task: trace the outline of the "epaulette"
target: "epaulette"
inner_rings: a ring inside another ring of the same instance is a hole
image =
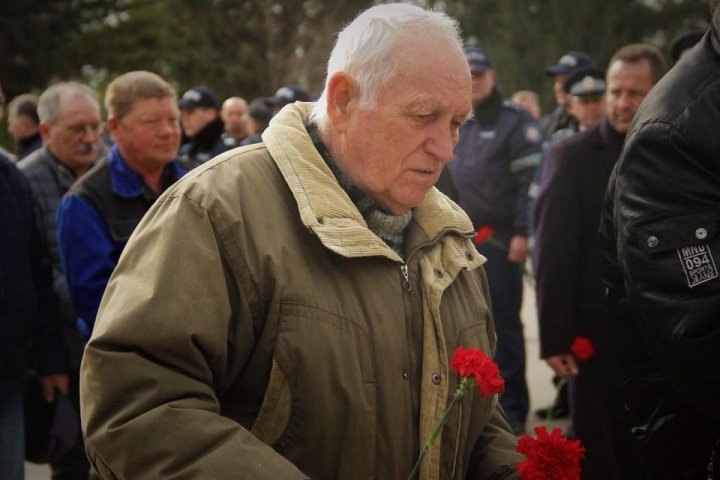
[[[505,108],[511,109],[520,112],[524,110],[520,105],[508,99],[504,99],[501,105]]]

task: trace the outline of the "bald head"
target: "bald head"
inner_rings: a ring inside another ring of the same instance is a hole
[[[245,118],[248,106],[246,100],[240,97],[230,97],[224,101],[221,111],[221,117],[224,123],[226,132],[238,141],[244,139],[247,135],[247,130]]]

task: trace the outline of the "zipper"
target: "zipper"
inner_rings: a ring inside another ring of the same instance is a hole
[[[402,286],[405,289],[409,292],[411,291],[411,285],[409,279],[408,268],[407,264],[403,263],[400,267],[401,273],[404,279]]]
[[[408,267],[407,263],[403,263],[400,267],[402,279],[402,287],[401,292],[405,315],[406,337],[409,361],[408,370],[409,376],[408,380],[411,394],[411,401],[410,410],[413,419],[419,419],[420,411],[420,382],[419,369],[417,365],[417,361],[416,345],[414,332],[413,317],[410,294],[411,290]],[[411,428],[411,435],[413,439],[414,453],[413,457],[417,458],[419,451],[420,440],[419,435],[419,422],[418,424],[418,430]]]

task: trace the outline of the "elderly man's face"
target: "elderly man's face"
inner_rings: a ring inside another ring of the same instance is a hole
[[[78,94],[60,97],[58,116],[54,122],[41,122],[40,131],[44,144],[48,149],[61,163],[74,170],[86,168],[96,160],[98,154],[101,128],[99,106],[86,96]]]
[[[108,119],[108,125],[122,155],[131,166],[141,164],[151,166],[158,166],[166,164],[174,159],[179,146],[180,137],[179,112],[174,98],[169,97],[161,98],[142,98],[134,100],[128,113],[121,119],[114,118]]]
[[[379,90],[375,108],[370,109],[354,108],[348,120],[343,159],[340,166],[355,184],[368,193],[391,213],[399,215],[420,204],[429,190],[436,182],[444,165],[453,158],[453,147],[458,139],[458,129],[466,119],[471,109],[471,83],[469,71],[464,56],[444,42],[428,36],[417,35],[400,44],[397,51],[398,67],[395,77]]]

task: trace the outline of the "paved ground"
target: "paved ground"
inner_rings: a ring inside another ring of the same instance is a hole
[[[526,284],[523,303],[522,316],[525,327],[525,334],[527,353],[527,376],[529,384],[531,405],[527,428],[530,433],[534,426],[544,422],[535,418],[533,413],[535,409],[549,405],[554,398],[555,391],[551,382],[552,372],[546,364],[538,358],[539,352],[535,297],[533,288]],[[45,466],[26,463],[26,480],[50,480],[49,468]],[[549,427],[558,426],[564,430],[567,426],[567,420],[551,421]]]

